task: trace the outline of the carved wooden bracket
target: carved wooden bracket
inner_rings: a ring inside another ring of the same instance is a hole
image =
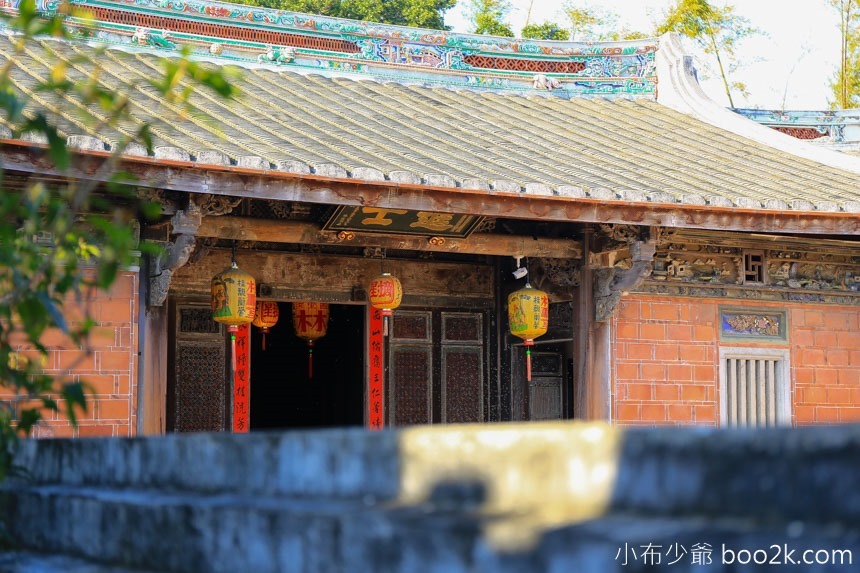
[[[162,306],[167,297],[172,274],[187,262],[195,246],[195,236],[191,234],[182,234],[177,236],[174,242],[166,243],[162,254],[155,258],[153,272],[150,276],[149,301],[149,306]]]
[[[552,296],[553,302],[568,300],[573,300],[575,288],[580,285],[581,277],[581,263],[580,259],[564,258],[543,258],[537,257],[530,259],[530,282],[538,288],[547,292]]]
[[[646,231],[644,240],[640,240],[631,234],[628,245],[624,248],[626,256],[622,259],[615,262],[613,266],[595,269],[593,275],[594,320],[599,323],[609,320],[614,312],[622,293],[638,286],[652,273],[656,246],[656,233]]]
[[[241,198],[204,194],[190,195],[187,209],[176,211],[170,221],[171,234],[175,236],[173,241],[165,243],[163,252],[154,259],[152,274],[150,275],[149,306],[162,306],[167,297],[173,273],[188,262],[197,244],[197,234],[204,216],[217,216],[230,213],[241,202]]]

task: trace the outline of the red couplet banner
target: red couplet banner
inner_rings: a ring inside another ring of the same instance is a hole
[[[367,427],[372,430],[381,430],[384,426],[384,389],[383,366],[383,324],[382,313],[380,309],[371,308],[369,313],[368,328],[368,368]]]
[[[250,325],[246,324],[241,326],[236,334],[236,370],[233,389],[233,433],[248,433],[250,428]]]

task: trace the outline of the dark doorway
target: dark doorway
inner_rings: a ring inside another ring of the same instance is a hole
[[[313,378],[308,380],[308,347],[305,341],[297,337],[293,328],[290,303],[279,303],[280,320],[266,336],[266,351],[262,350],[262,336],[258,328],[252,327],[251,344],[251,429],[311,428],[345,426],[361,426],[364,422],[364,339],[365,307],[358,305],[331,305],[327,334],[316,341],[313,350]]]

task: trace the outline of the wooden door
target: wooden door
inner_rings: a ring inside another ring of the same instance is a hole
[[[228,425],[228,410],[227,356],[223,327],[212,320],[209,305],[173,304],[172,323],[173,341],[169,363],[172,374],[169,378],[167,412],[167,431],[174,432],[224,431]]]
[[[436,423],[471,423],[485,421],[486,368],[485,313],[480,311],[431,310],[402,310],[395,312],[388,349],[388,424],[395,426]]]
[[[573,380],[573,347],[572,328],[573,320],[572,305],[564,302],[550,304],[549,330],[545,335],[537,339],[532,349],[532,381],[526,380],[526,349],[520,338],[515,338],[509,334],[507,340],[509,351],[513,421],[523,421],[557,420],[571,417],[572,411],[571,395]]]

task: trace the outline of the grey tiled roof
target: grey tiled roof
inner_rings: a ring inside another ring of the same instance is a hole
[[[155,120],[157,156],[195,161],[199,164],[233,164],[251,168],[432,185],[656,203],[677,203],[780,210],[786,209],[860,212],[860,175],[780,151],[733,134],[649,100],[570,99],[492,93],[331,78],[262,69],[241,69],[241,98],[228,103],[200,89],[191,97],[192,110],[179,121],[161,122],[157,119],[182,112],[159,98],[145,83],[161,69],[157,56],[109,49],[99,60],[103,85],[114,87],[125,82],[138,83],[130,93],[135,122]],[[13,75],[20,90],[28,93],[37,79],[45,78],[53,62],[92,52],[89,46],[45,40],[16,61]],[[76,118],[77,102],[52,102],[46,94],[37,95],[37,105],[51,106],[62,115],[62,128],[70,138],[70,145],[91,149],[110,146],[135,127],[133,123],[98,132]],[[9,38],[0,38],[0,59],[10,57]]]

